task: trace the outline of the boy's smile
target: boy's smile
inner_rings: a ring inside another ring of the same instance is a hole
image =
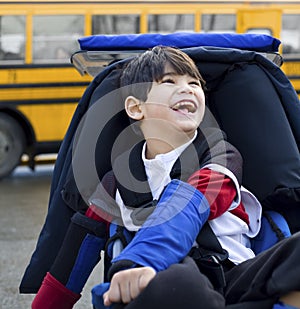
[[[181,112],[185,114],[190,113],[194,113],[196,111],[197,107],[194,101],[191,101],[183,100],[177,103],[173,106],[172,107],[173,110]]]

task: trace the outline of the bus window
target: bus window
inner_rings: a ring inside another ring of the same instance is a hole
[[[139,15],[121,15],[94,15],[92,18],[92,34],[119,34],[140,33],[140,20]]]
[[[74,51],[78,50],[79,46],[76,40],[84,35],[84,15],[74,15],[42,16],[33,16],[33,63],[50,62],[56,62],[69,63],[70,57]]]
[[[0,61],[15,61],[15,60],[24,62],[25,29],[25,16],[15,15],[17,16],[10,15],[5,16],[0,16]]]
[[[194,15],[190,14],[156,14],[152,15],[148,15],[148,31],[151,32],[161,32],[170,33],[176,31],[193,31],[194,29]]]
[[[283,47],[283,53],[286,54],[296,53],[300,53],[300,22],[299,24],[300,18],[300,14],[284,14],[282,17],[282,22],[281,39]]]
[[[212,32],[216,31],[221,32],[235,32],[236,28],[236,16],[232,14],[203,14],[202,17],[202,31],[207,32]]]
[[[268,35],[272,35],[272,30],[267,28],[250,28],[252,29],[248,29],[247,32],[247,33],[260,34]]]

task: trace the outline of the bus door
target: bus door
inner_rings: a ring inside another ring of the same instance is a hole
[[[281,24],[282,12],[280,9],[268,9],[264,8],[256,8],[242,9],[238,10],[236,18],[236,29],[237,33],[241,33],[252,32],[268,34],[280,39]]]

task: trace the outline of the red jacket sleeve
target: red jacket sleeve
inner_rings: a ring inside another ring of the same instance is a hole
[[[234,182],[230,178],[223,174],[209,169],[204,168],[199,170],[192,174],[188,180],[188,183],[198,189],[205,196],[208,201],[210,205],[210,213],[209,220],[215,219],[220,216],[228,210],[233,201],[237,194],[236,189]],[[249,224],[249,218],[242,204],[242,202],[238,207],[231,211],[234,214]]]

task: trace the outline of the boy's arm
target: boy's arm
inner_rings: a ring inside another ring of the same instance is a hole
[[[205,214],[211,219],[215,218],[219,216],[229,209],[237,194],[236,188],[234,183],[230,178],[223,174],[209,169],[203,169],[196,171],[188,180],[188,184],[174,179],[165,189],[156,208],[130,243],[113,262],[110,274],[114,273],[121,269],[129,267],[128,261],[132,261],[132,266],[149,266],[158,271],[168,268],[171,264],[180,262],[187,254],[192,247],[197,236],[203,225],[208,219],[201,213],[206,206]]]
[[[170,265],[180,262],[188,253],[192,247],[197,236],[203,225],[207,221],[209,214],[209,205],[203,194],[192,186],[179,180],[172,180],[165,189],[157,205],[133,239],[121,253],[121,254],[112,260],[113,264],[109,272],[110,279],[114,273],[120,270],[128,267],[128,261],[132,261],[132,266],[149,266],[158,271],[167,269]]]

